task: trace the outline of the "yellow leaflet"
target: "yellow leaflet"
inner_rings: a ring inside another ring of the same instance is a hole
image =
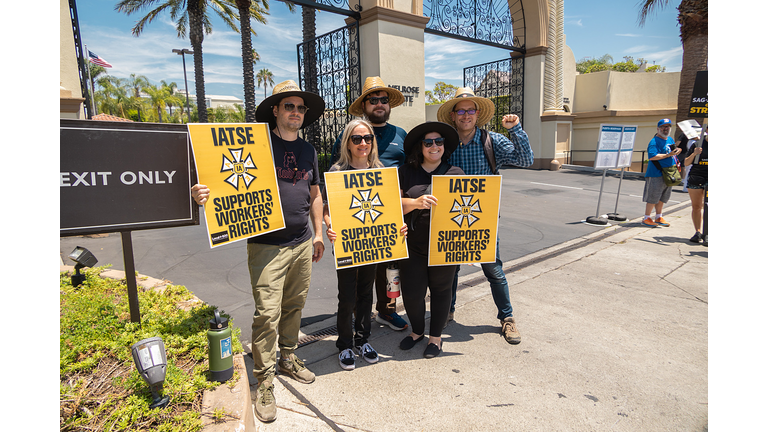
[[[495,254],[501,189],[501,176],[432,176],[432,193],[438,200],[438,205],[431,207],[429,255],[427,264],[431,266],[494,262],[496,258]]]
[[[210,195],[205,205],[205,219],[211,248],[285,228],[281,204],[278,189],[268,125],[260,123],[234,124],[208,124],[189,124],[188,128],[198,176],[198,183],[209,187]]]
[[[400,189],[397,168],[390,168],[325,172],[325,179],[332,229],[338,234],[333,246],[337,269],[408,258],[406,239],[399,232],[404,223],[400,198]]]

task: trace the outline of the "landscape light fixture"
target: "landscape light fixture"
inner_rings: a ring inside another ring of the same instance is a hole
[[[169,401],[169,396],[162,397],[162,390],[167,368],[167,363],[165,350],[163,340],[159,337],[151,337],[140,341],[132,345],[131,349],[134,362],[139,373],[150,388],[153,397],[153,401],[150,405],[151,409],[158,408],[162,408],[168,405]]]
[[[82,247],[78,246],[69,254],[69,258],[76,262],[75,269],[75,273],[71,278],[71,283],[73,287],[80,286],[86,279],[85,275],[80,273],[80,269],[87,267],[93,267],[98,261],[94,255],[90,251]]]

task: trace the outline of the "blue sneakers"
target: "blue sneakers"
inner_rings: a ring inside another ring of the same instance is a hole
[[[379,312],[375,319],[379,323],[387,325],[394,330],[401,331],[408,327],[407,322],[403,319],[395,312],[388,314],[383,314]]]

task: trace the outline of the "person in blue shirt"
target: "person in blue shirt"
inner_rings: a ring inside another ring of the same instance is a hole
[[[663,217],[663,206],[671,197],[672,186],[668,186],[664,183],[660,169],[656,167],[655,163],[651,162],[647,166],[645,177],[645,184],[642,201],[646,203],[642,225],[650,227],[666,227],[670,224]],[[657,124],[657,134],[650,140],[647,150],[649,161],[657,161],[662,168],[671,167],[677,164],[676,156],[681,153],[681,149],[675,147],[673,139],[669,136],[671,131],[672,123],[670,119],[661,119]],[[655,208],[656,218],[651,219],[651,213]]]
[[[406,100],[400,91],[386,86],[381,77],[376,76],[366,78],[361,95],[348,107],[348,112],[352,115],[365,118],[372,125],[376,139],[379,161],[386,167],[399,167],[403,165],[406,157],[403,146],[404,140],[407,134],[404,129],[388,123],[391,109],[400,105]],[[387,298],[387,287],[386,268],[390,263],[377,264],[375,279],[377,322],[388,326],[395,330],[400,331],[408,327],[408,323],[396,313],[396,298]],[[341,144],[341,134],[332,148],[332,162],[338,161]]]
[[[442,105],[438,110],[437,119],[455,127],[459,134],[460,145],[450,156],[448,163],[462,169],[466,175],[491,175],[498,174],[498,167],[509,164],[523,167],[527,167],[533,164],[534,156],[526,133],[522,128],[519,117],[509,113],[502,118],[502,126],[508,130],[509,138],[501,134],[480,129],[493,118],[496,108],[490,99],[476,96],[471,88],[458,88],[455,97]],[[498,311],[497,318],[501,323],[501,333],[509,344],[517,344],[522,341],[514,318],[509,293],[508,283],[502,268],[502,263],[499,253],[499,240],[497,235],[495,262],[482,264],[482,269],[490,284],[491,292]],[[458,274],[458,265],[453,283],[453,295],[448,322],[454,319]],[[491,140],[487,150],[485,145],[486,139]]]

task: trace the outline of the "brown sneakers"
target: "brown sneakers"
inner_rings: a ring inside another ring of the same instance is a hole
[[[259,386],[257,392],[257,398],[253,405],[255,414],[258,419],[263,422],[270,422],[276,420],[276,403],[274,395],[274,387],[271,380],[264,380]]]
[[[521,341],[521,336],[517,329],[515,321],[513,317],[508,317],[501,321],[502,328],[501,329],[501,333],[504,337],[507,342],[511,344],[519,344]]]
[[[303,363],[294,353],[284,356],[281,353],[281,357],[278,363],[278,371],[282,374],[290,376],[301,383],[308,384],[315,381],[315,374],[305,367]]]

